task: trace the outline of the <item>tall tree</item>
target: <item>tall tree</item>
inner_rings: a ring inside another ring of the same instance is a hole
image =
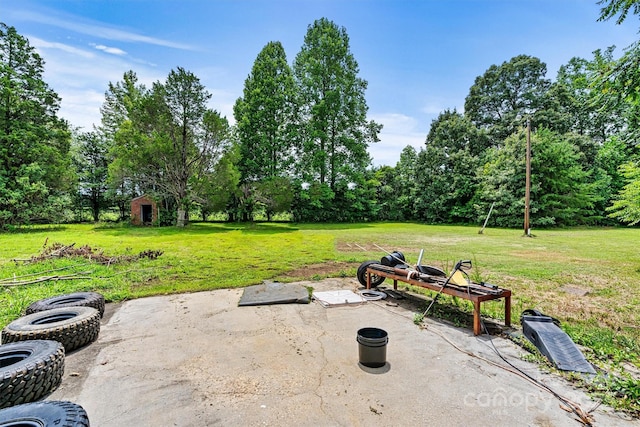
[[[149,90],[143,85],[139,83],[137,75],[131,70],[125,72],[121,81],[114,83],[110,82],[105,93],[105,100],[100,110],[102,117],[98,131],[103,136],[108,149],[108,197],[118,206],[121,220],[125,220],[130,212],[129,207],[131,199],[141,193],[150,192],[143,181],[135,179],[135,175],[130,172],[136,169],[132,158],[137,154],[141,154],[140,150],[136,149],[135,142],[140,140],[140,132],[136,132],[133,123],[141,120],[142,108],[142,100],[149,94]]]
[[[75,136],[73,161],[78,175],[78,193],[80,200],[86,202],[91,210],[92,216],[94,221],[98,221],[101,210],[108,206],[107,200],[108,152],[108,146],[105,138],[103,134],[96,131],[79,133]]]
[[[540,129],[532,135],[532,151],[536,154],[532,157],[531,196],[531,225],[538,226],[563,225],[567,226],[588,223],[596,200],[593,185],[589,183],[588,174],[581,166],[578,149],[563,136],[545,129]],[[486,162],[481,173],[478,200],[487,211],[490,204],[495,202],[495,209],[490,221],[499,226],[514,227],[521,226],[524,211],[525,161],[525,132],[521,131],[507,138],[503,148],[489,150]]]
[[[480,165],[480,159],[486,148],[488,141],[484,132],[476,128],[470,120],[454,110],[446,110],[434,120],[426,140],[426,147],[418,156],[416,171],[416,185],[418,189],[415,198],[416,210],[420,219],[430,222],[468,222],[474,220],[474,212],[472,201],[477,185],[477,170]]]
[[[70,166],[70,134],[67,123],[57,116],[60,105],[60,98],[43,80],[44,62],[26,38],[18,34],[15,28],[0,22],[0,225],[25,222],[34,217],[49,219],[59,208],[49,208],[61,202],[73,179]]]
[[[228,123],[218,112],[208,109],[207,104],[211,96],[194,74],[180,68],[171,71],[165,83],[156,82],[148,93],[144,93],[135,104],[127,120],[122,121],[115,135],[113,175],[119,174],[122,179],[138,183],[144,188],[153,188],[156,193],[172,198],[177,208],[177,226],[186,225],[189,206],[201,197],[195,190],[200,177],[212,170],[213,163],[218,160],[229,137]]]
[[[243,97],[238,99],[234,107],[234,115],[237,123],[236,127],[240,153],[237,167],[241,175],[241,184],[246,191],[243,195],[244,200],[239,200],[244,206],[244,220],[248,220],[252,216],[256,201],[265,206],[268,218],[275,212],[288,209],[290,205],[290,184],[288,180],[294,160],[294,143],[297,137],[296,106],[296,88],[291,69],[287,63],[285,51],[280,42],[269,42],[257,56],[250,74],[245,81]]]
[[[349,39],[346,30],[325,18],[321,18],[308,27],[301,50],[295,58],[293,70],[299,87],[301,101],[302,119],[305,123],[304,138],[301,148],[299,169],[304,179],[317,181],[322,185],[327,183],[332,191],[336,191],[338,180],[352,181],[362,174],[371,161],[367,150],[370,143],[376,142],[382,126],[372,121],[366,121],[368,108],[365,99],[366,81],[358,77],[358,65],[350,50]]]
[[[287,63],[285,51],[280,42],[269,42],[257,56],[250,74],[245,81],[243,96],[236,101],[234,112],[240,148],[240,157],[238,165],[243,181],[258,181],[263,179],[287,176],[294,159],[292,150],[295,137],[295,84],[291,70]]]
[[[546,94],[550,86],[550,81],[545,79],[546,71],[546,65],[537,58],[525,55],[519,55],[500,65],[491,65],[483,75],[476,78],[474,84],[465,100],[465,114],[479,128],[487,129],[494,139],[494,145],[498,145],[508,136],[515,132],[525,121],[527,116],[532,116],[537,124],[546,124],[541,120],[535,120],[536,113],[544,109],[546,99]]]
[[[626,48],[623,55],[599,73],[595,86],[599,91],[602,97],[606,99],[603,108],[614,108],[621,104],[627,108],[627,130],[619,135],[626,144],[626,154],[631,156],[632,160],[620,166],[619,172],[625,179],[626,183],[608,209],[612,212],[609,217],[634,225],[640,222],[640,190],[640,176],[637,159],[640,155],[640,145],[638,141],[640,137],[640,66],[640,41],[636,41],[630,46]],[[603,5],[599,19],[601,21],[616,17],[616,24],[622,24],[631,12],[635,15],[640,15],[640,0],[600,0],[598,4]],[[608,174],[614,178],[616,174]]]
[[[207,109],[207,103],[211,96],[194,74],[178,67],[177,71],[171,70],[165,84],[155,83],[153,91],[160,100],[159,113],[154,123],[161,132],[161,137],[156,139],[156,154],[161,167],[163,179],[159,182],[174,198],[178,206],[177,225],[184,226],[187,221],[187,214],[190,203],[194,201],[194,196],[191,192],[190,181],[210,169],[213,161],[217,160],[222,147],[228,140],[228,127],[225,120],[217,112]]]

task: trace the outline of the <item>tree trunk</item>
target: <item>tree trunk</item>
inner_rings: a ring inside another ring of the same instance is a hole
[[[186,211],[184,208],[178,208],[177,211],[177,224],[175,224],[179,227],[183,227],[187,224]]]

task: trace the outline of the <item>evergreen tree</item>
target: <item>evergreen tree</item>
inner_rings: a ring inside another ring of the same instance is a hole
[[[289,178],[294,160],[294,143],[297,137],[296,133],[297,125],[295,118],[295,85],[291,70],[287,63],[285,51],[279,42],[269,42],[259,54],[253,66],[252,71],[245,81],[243,97],[237,100],[234,109],[239,147],[238,169],[241,175],[240,180],[246,191],[242,193],[244,209],[244,220],[248,220],[252,215],[256,202],[265,206],[268,218],[274,213],[288,210],[291,203]]]
[[[91,210],[93,220],[98,222],[101,211],[109,205],[107,197],[108,187],[107,188],[108,165],[108,146],[103,134],[94,130],[93,132],[83,132],[76,135],[75,142],[75,153],[73,160],[78,176],[78,196],[83,204],[86,202]]]
[[[26,223],[33,219],[57,221],[69,202],[68,191],[72,186],[74,178],[72,171],[69,152],[71,139],[67,123],[57,116],[60,105],[60,98],[43,80],[44,62],[26,38],[18,34],[15,28],[0,22],[0,228],[10,224]]]
[[[243,181],[259,181],[265,178],[283,177],[288,175],[293,161],[293,143],[295,139],[295,86],[291,70],[287,63],[284,49],[279,42],[271,42],[265,46],[256,59],[251,73],[245,81],[244,95],[235,102],[234,111],[240,149],[240,157],[238,165]]]
[[[365,98],[367,82],[357,76],[359,71],[358,65],[350,50],[349,39],[345,27],[341,28],[325,18],[314,21],[308,28],[301,51],[296,56],[293,68],[300,92],[302,119],[305,126],[301,136],[303,139],[300,151],[298,170],[304,180],[317,182],[321,185],[327,184],[332,192],[336,191],[338,182],[343,181],[348,182],[360,179],[365,169],[371,163],[367,149],[369,144],[377,141],[382,126],[366,118],[368,109]]]

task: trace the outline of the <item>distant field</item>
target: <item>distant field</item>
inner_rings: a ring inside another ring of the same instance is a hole
[[[588,346],[604,334],[613,342],[622,341],[620,358],[638,364],[637,344],[640,340],[640,255],[638,251],[640,228],[602,228],[533,230],[534,238],[523,237],[521,230],[487,229],[480,235],[476,227],[443,226],[397,223],[353,224],[233,224],[207,223],[193,224],[182,230],[175,228],[142,228],[77,225],[29,228],[20,232],[0,234],[0,328],[19,316],[30,302],[53,295],[80,290],[96,290],[112,301],[162,294],[199,291],[256,284],[265,279],[289,280],[316,279],[331,276],[355,276],[356,267],[364,260],[381,258],[384,254],[375,244],[387,250],[400,250],[414,264],[421,248],[426,251],[422,262],[449,270],[459,259],[471,259],[474,264],[472,278],[498,284],[513,291],[513,318],[516,323],[523,308],[535,308],[561,319],[573,336]],[[77,247],[88,245],[112,256],[136,254],[145,250],[162,250],[164,255],[154,260],[144,259],[134,262],[101,266],[82,259],[57,259],[31,263],[12,260],[29,258],[40,254],[45,243],[57,242]],[[27,285],[9,286],[17,281],[56,275],[62,278],[75,273],[82,277]],[[483,303],[483,313],[496,318],[503,318],[502,302]]]

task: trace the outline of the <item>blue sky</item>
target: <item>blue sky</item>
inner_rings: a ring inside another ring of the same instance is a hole
[[[133,70],[145,85],[164,80],[172,68],[182,67],[196,74],[213,95],[210,105],[233,122],[232,106],[242,92],[244,82],[260,50],[270,41],[280,41],[284,46],[290,65],[302,46],[308,25],[323,16],[346,28],[350,38],[351,50],[360,68],[360,77],[368,81],[366,96],[370,118],[384,125],[379,142],[369,148],[375,165],[395,165],[403,148],[408,145],[422,148],[433,118],[447,108],[463,111],[464,99],[475,79],[493,64],[500,64],[519,54],[535,55],[548,65],[547,78],[555,79],[558,68],[574,56],[590,59],[594,50],[616,45],[616,55],[638,38],[638,17],[632,16],[621,26],[612,22],[597,22],[600,6],[593,0],[179,0],[0,0],[0,21],[14,27],[29,40],[45,60],[45,80],[62,98],[60,115],[73,125],[88,130],[100,120],[99,109],[109,82],[119,82],[126,71]]]

